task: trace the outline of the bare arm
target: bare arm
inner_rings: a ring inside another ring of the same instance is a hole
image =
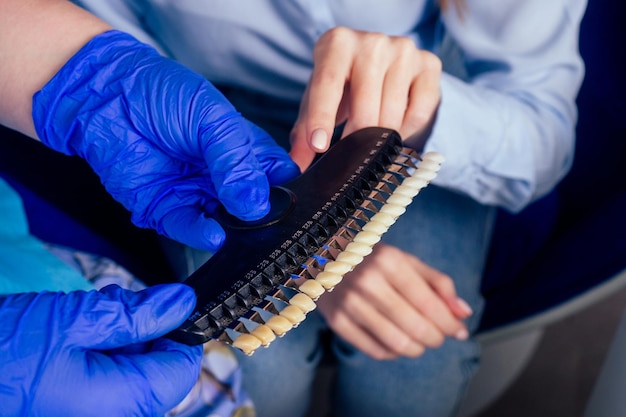
[[[96,35],[110,29],[107,24],[66,0],[3,0],[0,5],[0,123],[35,138],[36,136],[31,115],[33,94],[43,87],[63,65],[71,57],[85,44]]]

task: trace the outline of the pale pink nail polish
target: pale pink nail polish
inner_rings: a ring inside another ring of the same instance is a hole
[[[469,335],[468,331],[464,328],[460,330],[455,334],[455,338],[459,340],[464,340],[468,339]]]
[[[328,136],[325,130],[323,129],[317,129],[312,133],[311,140],[311,145],[317,150],[322,151],[326,149],[327,142],[328,140]]]
[[[474,313],[472,309],[466,301],[460,298],[457,298],[457,302],[458,304],[461,308],[468,316]]]

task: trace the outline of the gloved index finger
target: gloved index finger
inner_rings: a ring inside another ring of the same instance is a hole
[[[94,349],[112,349],[155,339],[178,327],[192,312],[196,302],[194,290],[183,284],[165,284],[151,287],[138,292],[123,289],[115,285],[106,286],[103,290],[86,293],[68,293],[69,300],[64,303],[66,324],[61,326],[68,343],[77,346]]]

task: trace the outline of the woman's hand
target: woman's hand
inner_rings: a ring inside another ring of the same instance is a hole
[[[442,63],[435,55],[427,51],[418,49],[410,38],[388,36],[378,33],[363,32],[341,27],[336,27],[323,34],[316,44],[313,55],[314,68],[300,107],[300,113],[291,134],[291,156],[303,171],[310,164],[317,152],[327,151],[334,127],[346,121],[343,136],[365,127],[378,126],[390,128],[399,132],[403,139],[414,138],[424,140],[431,128],[440,100],[439,85]]]
[[[447,335],[464,341],[468,336],[468,332],[461,320],[473,314],[470,307],[456,295],[453,281],[447,276],[423,263],[417,258],[391,246],[379,243],[371,254],[331,292],[323,295],[318,302],[319,309],[334,332],[366,354],[376,359],[393,359],[401,356],[418,357],[428,348],[435,348],[442,344]]]

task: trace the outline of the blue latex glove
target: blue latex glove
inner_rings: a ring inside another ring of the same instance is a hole
[[[136,293],[111,285],[99,291],[24,293],[0,298],[0,415],[5,416],[154,416],[162,416],[182,400],[196,381],[199,374],[202,355],[202,346],[188,346],[163,338],[146,343],[174,329],[187,318],[195,304],[195,296],[192,289],[182,284],[159,285]]]
[[[269,185],[281,183],[298,175],[300,171],[283,149],[278,146],[268,134],[242,117],[217,89],[204,78],[172,60],[160,56],[156,50],[121,32],[109,31],[94,38],[69,60],[59,72],[33,97],[33,118],[37,133],[42,142],[55,150],[84,158],[99,176],[108,192],[131,212],[133,222],[140,227],[150,227],[164,235],[200,249],[215,250],[223,243],[224,232],[211,216],[220,201],[231,214],[246,220],[259,219],[269,212]]]

